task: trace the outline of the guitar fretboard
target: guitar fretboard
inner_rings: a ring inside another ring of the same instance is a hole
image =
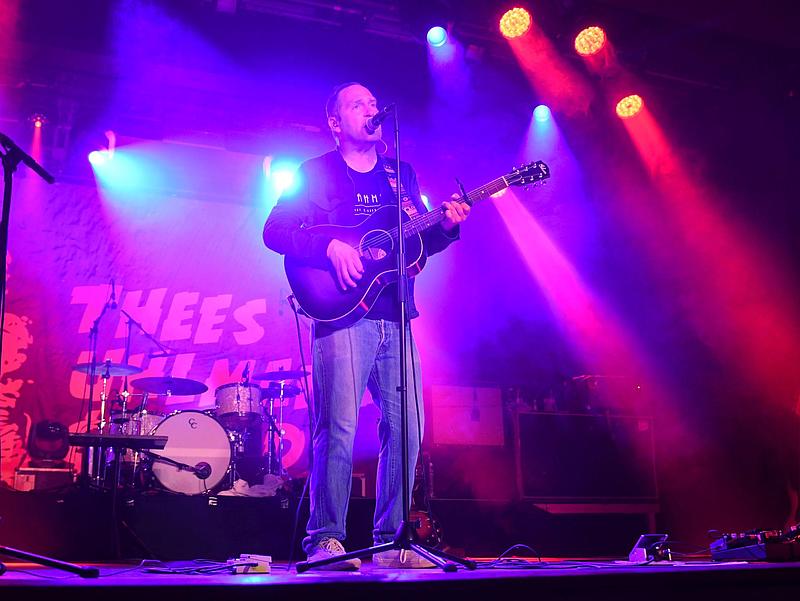
[[[404,237],[420,233],[424,231],[443,220],[445,216],[444,208],[417,215],[403,225]],[[459,202],[464,202],[471,206],[476,202],[484,199],[508,187],[508,183],[505,177],[500,177],[478,188],[467,193],[466,198],[459,199]],[[397,228],[395,227],[389,232],[393,240],[397,240]]]

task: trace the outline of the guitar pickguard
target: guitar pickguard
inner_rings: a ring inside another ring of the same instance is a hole
[[[361,257],[370,260],[382,260],[394,250],[394,244],[388,231],[380,229],[372,229],[363,236],[359,242],[358,249]]]

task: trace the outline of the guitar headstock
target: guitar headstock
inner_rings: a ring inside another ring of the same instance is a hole
[[[504,178],[509,186],[528,186],[550,178],[550,170],[547,164],[542,161],[535,161],[513,168]]]

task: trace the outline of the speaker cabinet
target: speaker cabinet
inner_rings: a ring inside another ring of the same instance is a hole
[[[652,417],[605,415],[582,413],[559,413],[516,411],[514,415],[514,441],[516,460],[518,493],[523,498],[566,502],[613,501],[628,502],[657,500],[658,492],[654,457],[653,422]]]
[[[504,407],[501,388],[495,387],[450,386],[434,385],[428,391],[427,397],[430,403],[428,426],[428,447],[432,464],[432,495],[439,499],[456,499],[511,500],[516,497],[515,476],[509,417]]]

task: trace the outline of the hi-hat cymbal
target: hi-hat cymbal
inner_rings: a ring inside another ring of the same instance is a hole
[[[281,395],[281,385],[277,382],[272,382],[264,389],[264,395],[268,398],[279,398]],[[290,398],[299,395],[302,391],[299,387],[287,384],[283,388],[283,396],[286,398]]]
[[[143,372],[142,368],[132,365],[119,363],[113,363],[109,362],[99,362],[95,364],[95,375],[102,377],[107,373],[110,377],[134,375]],[[73,370],[86,374],[90,374],[92,367],[92,363],[80,363],[73,366]]]
[[[257,373],[252,376],[252,379],[257,380],[263,380],[278,381],[299,379],[309,374],[309,372],[301,370],[275,370],[277,371],[272,371]]]
[[[200,382],[195,380],[184,378],[160,377],[145,377],[129,382],[133,387],[148,393],[157,394],[167,394],[175,396],[190,396],[204,393],[208,390],[207,386]]]

